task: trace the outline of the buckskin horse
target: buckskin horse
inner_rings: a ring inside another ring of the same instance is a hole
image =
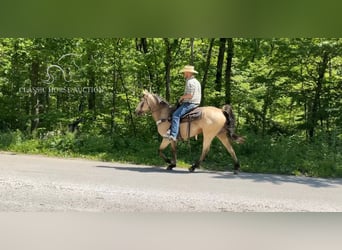
[[[196,112],[198,117],[193,119],[187,113],[183,118],[188,122],[181,121],[179,135],[184,141],[199,134],[203,133],[203,143],[201,157],[188,170],[193,173],[195,169],[200,167],[201,162],[204,160],[209,150],[212,140],[216,137],[220,140],[230,154],[234,161],[234,174],[238,173],[240,169],[240,165],[238,159],[232,146],[230,141],[234,141],[238,143],[243,143],[244,139],[234,133],[234,123],[235,125],[234,115],[230,106],[226,105],[221,109],[212,106],[198,107]],[[164,100],[157,95],[150,93],[147,90],[143,91],[143,96],[135,111],[137,115],[142,115],[151,112],[154,120],[155,121],[160,135],[164,135],[170,127],[173,108]],[[172,170],[176,165],[177,158],[176,145],[177,143],[164,137],[159,147],[159,154],[169,165],[166,170]],[[171,143],[172,160],[168,159],[162,151]]]

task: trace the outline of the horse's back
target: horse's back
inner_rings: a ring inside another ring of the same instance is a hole
[[[221,129],[224,125],[226,121],[226,118],[223,113],[222,109],[212,106],[203,106],[205,107],[200,107],[200,108],[202,112],[202,118],[199,120],[195,121],[196,124],[204,129]]]
[[[224,124],[225,122],[225,117],[223,113],[223,110],[213,106],[203,106],[205,107],[201,107],[203,116],[203,119],[207,119],[212,120],[217,122],[222,121]]]
[[[191,121],[190,130],[190,137],[194,136],[201,133],[213,136],[217,135],[222,129],[225,125],[226,119],[223,113],[222,109],[217,108],[212,106],[205,106],[203,107],[199,107],[202,113],[201,118],[193,121]],[[180,128],[181,137],[184,138],[188,138],[189,136],[189,123],[187,122],[183,122],[185,123],[181,123]]]

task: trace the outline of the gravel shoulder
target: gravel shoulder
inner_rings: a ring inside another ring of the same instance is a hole
[[[0,152],[0,211],[18,211],[31,212],[44,211],[48,212],[59,211],[119,212],[179,212],[266,211],[342,211],[342,179],[326,179],[302,177],[259,174],[242,173],[237,176],[230,172],[210,172],[201,170],[189,174],[187,170],[176,168],[172,173],[162,168],[140,165],[114,163],[77,159],[64,159],[32,155],[23,155]]]

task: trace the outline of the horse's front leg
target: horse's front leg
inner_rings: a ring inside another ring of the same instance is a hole
[[[165,162],[169,164],[169,165],[167,168],[167,170],[171,170],[175,167],[176,167],[177,156],[176,151],[176,143],[166,138],[165,137],[160,145],[159,150],[159,155],[163,158]],[[171,160],[164,155],[163,150],[171,143],[172,156],[172,160]]]

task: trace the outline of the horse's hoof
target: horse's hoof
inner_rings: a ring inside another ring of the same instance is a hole
[[[173,170],[174,166],[175,167],[177,166],[175,164],[171,164],[165,169],[170,171]]]
[[[234,175],[240,174],[239,173],[240,171],[239,170],[235,170],[233,171]]]
[[[190,173],[191,172],[194,172],[196,168],[196,165],[194,164],[188,169]]]

